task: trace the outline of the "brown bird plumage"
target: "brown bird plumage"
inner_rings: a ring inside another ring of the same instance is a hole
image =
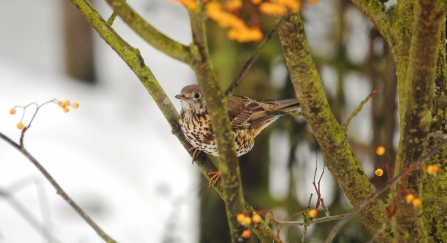
[[[243,155],[250,151],[254,145],[254,138],[266,127],[273,122],[280,116],[287,114],[288,111],[297,111],[301,108],[297,99],[289,99],[278,101],[258,101],[250,99],[246,97],[234,96],[230,96],[227,100],[227,108],[235,140],[237,157]],[[181,94],[174,96],[181,100],[182,109],[179,118],[181,129],[186,138],[193,147],[193,161],[201,151],[203,151],[214,156],[218,156],[217,142],[216,142],[207,108],[199,85],[188,85],[181,90]],[[208,175],[213,175],[209,182],[210,186],[216,184],[220,177],[220,172],[209,172]]]
[[[262,130],[273,122],[280,116],[287,114],[288,111],[296,111],[300,109],[298,100],[294,99],[289,99],[277,101],[258,101],[239,96],[230,96],[227,100],[227,107],[232,129],[235,135],[237,157],[243,155],[250,151],[254,145],[254,139]],[[180,95],[174,96],[181,100],[182,109],[180,113],[179,121],[182,131],[189,142],[197,149],[214,156],[218,155],[217,145],[213,131],[205,102],[202,96],[201,90],[199,85],[188,85],[183,88]]]

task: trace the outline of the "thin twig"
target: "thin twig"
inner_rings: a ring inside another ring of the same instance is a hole
[[[396,182],[402,179],[407,173],[405,169],[396,176],[387,184],[382,188],[374,193],[357,206],[341,220],[334,226],[325,242],[328,243],[332,242],[334,238],[343,225],[349,221],[356,214],[380,195],[386,191]],[[417,166],[422,164],[426,160],[432,156],[437,152],[445,145],[447,144],[447,139],[445,139],[435,147],[435,148],[412,164],[412,166]]]
[[[307,229],[310,224],[309,222],[313,219],[309,216],[309,214],[311,201],[313,196],[313,194],[311,193],[308,201],[308,205],[306,214],[303,214],[304,226],[302,241],[304,243],[306,242],[307,233]]]
[[[372,91],[356,108],[347,119],[342,126],[342,128],[346,131],[348,126],[350,122],[361,110],[363,108],[364,104],[368,102],[372,97],[380,88],[381,87],[378,87]]]
[[[235,88],[240,84],[241,80],[241,79],[252,65],[268,42],[269,42],[275,33],[276,33],[285,18],[286,18],[287,14],[280,19],[272,30],[267,36],[259,45],[257,49],[253,54],[247,61],[243,67],[241,71],[237,77],[231,84],[227,89],[225,92],[225,96],[226,96],[230,95]]]
[[[0,137],[23,154],[28,160],[34,164],[37,168],[50,183],[56,190],[57,194],[59,194],[78,214],[91,226],[104,241],[110,243],[117,242],[104,232],[85,212],[70,198],[54,179],[38,161],[22,146],[21,146],[12,140],[8,137],[1,133],[0,132]]]
[[[117,15],[116,11],[115,13],[114,11],[111,16],[108,18],[107,23],[109,26],[112,26],[115,19],[116,19]]]
[[[340,215],[337,215],[326,217],[312,219],[312,221],[305,222],[303,221],[281,221],[277,220],[276,223],[281,226],[303,226],[306,224],[313,224],[327,222],[341,219],[348,215],[349,214],[344,214]]]
[[[24,219],[49,242],[62,242],[59,240],[53,235],[49,232],[48,228],[42,225],[41,224],[33,214],[27,210],[25,206],[20,203],[17,199],[13,197],[12,193],[10,193],[4,189],[0,188],[0,197],[4,197],[6,200],[22,217]]]

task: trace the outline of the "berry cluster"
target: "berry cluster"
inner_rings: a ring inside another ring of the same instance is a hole
[[[259,28],[260,27],[249,28],[246,24],[242,19],[231,13],[238,10],[242,7],[242,0],[231,0],[224,6],[219,2],[211,2],[207,3],[205,8],[207,12],[208,17],[218,23],[220,27],[225,28],[229,28],[228,37],[233,40],[240,42],[261,41],[263,37],[263,34]]]
[[[408,204],[412,204],[413,207],[420,207],[422,203],[421,199],[412,193],[410,192],[406,194],[405,199]],[[436,176],[439,172],[439,167],[436,165],[429,165],[425,167],[426,172],[430,175]],[[380,156],[385,154],[386,152],[385,148],[382,146],[380,146],[376,148],[376,154]],[[414,170],[419,170],[425,168],[419,165],[417,165],[409,168],[408,167],[407,173]],[[383,169],[379,168],[375,170],[376,177],[377,176],[382,176],[384,172]]]
[[[27,127],[28,128],[29,128],[37,113],[40,108],[45,105],[50,103],[54,103],[59,105],[63,110],[65,113],[69,112],[69,108],[70,106],[75,109],[79,108],[79,104],[76,102],[71,103],[69,100],[63,101],[59,101],[55,99],[48,101],[40,105],[38,105],[34,102],[29,104],[25,106],[16,106],[10,109],[10,114],[14,116],[17,112],[17,108],[19,108],[23,109],[23,112],[22,117],[19,123],[16,124],[17,128],[21,130],[25,128],[23,121],[25,113],[25,111],[29,106],[34,105],[37,107],[33,116]]]
[[[244,239],[246,239],[250,238],[251,234],[251,230],[248,227],[251,225],[257,227],[262,220],[261,216],[255,212],[250,213],[252,214],[238,214],[236,220],[240,223],[242,227],[240,228],[242,229],[240,234],[241,236],[240,241],[244,241]]]
[[[420,198],[416,197],[414,194],[410,193],[408,193],[405,198],[406,201],[409,205],[410,203],[414,206],[412,207],[420,207],[422,202]]]
[[[221,28],[229,28],[228,35],[229,39],[238,41],[239,42],[260,42],[263,38],[263,34],[259,27],[258,20],[259,16],[256,15],[255,6],[259,9],[260,14],[271,16],[283,16],[290,12],[296,12],[300,10],[302,0],[252,0],[244,2],[241,0],[227,0],[224,4],[220,1],[200,0],[205,7],[208,17],[218,23]],[[172,0],[183,4],[188,10],[195,11],[198,9],[199,5],[196,0]],[[241,16],[246,14],[247,11],[250,19],[249,21],[244,20]],[[307,0],[310,2],[317,2],[320,0]],[[252,23],[252,28],[248,26],[247,22]]]

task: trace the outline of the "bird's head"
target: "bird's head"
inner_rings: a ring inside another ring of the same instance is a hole
[[[186,86],[181,90],[181,94],[175,96],[175,98],[180,99],[183,111],[186,112],[190,111],[195,113],[198,114],[202,114],[207,112],[206,106],[205,102],[203,98],[201,89],[199,85],[189,85],[187,86]]]

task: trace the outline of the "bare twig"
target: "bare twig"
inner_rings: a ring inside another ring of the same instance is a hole
[[[24,138],[24,136],[27,130],[30,129],[31,125],[35,118],[40,108],[47,104],[52,103],[58,104],[58,100],[56,99],[52,99],[52,100],[45,102],[40,105],[36,104],[38,103],[33,102],[25,106],[16,106],[13,108],[21,108],[23,109],[21,121],[22,122],[25,116],[25,113],[26,109],[32,105],[36,105],[36,109],[32,117],[27,126],[24,127],[21,132],[20,142],[20,146],[24,146],[23,142]]]
[[[325,211],[325,215],[328,216],[329,216],[329,211],[325,204],[324,205],[324,200],[321,195],[321,181],[325,171],[325,166],[323,166],[323,170],[317,184],[316,181],[315,181],[318,168],[317,163],[317,158],[316,160],[316,165],[314,175],[313,185],[315,190],[317,194],[317,202],[315,208],[318,209],[320,205],[321,203],[321,205]]]
[[[285,226],[303,226],[307,223],[312,224],[327,222],[341,219],[347,216],[349,214],[344,214],[340,215],[336,215],[327,217],[317,218],[313,219],[313,220],[308,222],[300,221],[281,221],[277,220],[276,222],[278,225]]]
[[[8,137],[1,133],[0,134],[0,138],[1,138],[24,155],[28,160],[34,164],[37,168],[50,183],[56,190],[57,194],[59,194],[78,214],[92,227],[103,240],[109,243],[117,242],[104,232],[85,212],[71,199],[54,179],[38,161],[22,146],[16,143]]]
[[[344,224],[346,223],[355,215],[366,206],[370,203],[376,198],[387,190],[396,182],[402,179],[407,173],[407,171],[403,171],[393,178],[389,183],[379,190],[374,192],[374,193],[357,206],[341,220],[334,226],[325,242],[328,243],[332,242],[335,236]],[[426,160],[432,156],[440,150],[443,146],[447,144],[447,139],[445,139],[434,148],[428,153],[420,158],[416,162],[412,163],[412,166],[418,166],[422,164]]]
[[[21,216],[26,221],[48,241],[51,242],[62,242],[55,237],[55,236],[50,233],[46,226],[41,224],[33,214],[27,210],[25,206],[20,203],[12,194],[6,190],[2,188],[0,188],[0,197],[4,197],[5,199]]]
[[[346,131],[349,124],[352,119],[360,112],[364,105],[364,104],[368,102],[372,97],[380,88],[381,87],[378,87],[372,91],[356,108],[350,115],[347,119],[342,126],[342,128]]]
[[[241,80],[241,79],[252,65],[268,42],[269,42],[275,33],[276,33],[286,16],[281,17],[275,26],[267,36],[259,45],[257,49],[253,54],[247,61],[243,67],[241,71],[234,81],[232,82],[225,92],[225,96],[226,96],[230,95],[235,88],[240,84]]]
[[[308,202],[308,205],[306,214],[303,214],[304,223],[305,223],[303,228],[304,228],[302,240],[303,243],[307,242],[306,241],[307,231],[307,229],[310,224],[309,222],[313,219],[311,217],[310,219],[309,213],[311,206],[310,206],[313,195],[311,192]]]

